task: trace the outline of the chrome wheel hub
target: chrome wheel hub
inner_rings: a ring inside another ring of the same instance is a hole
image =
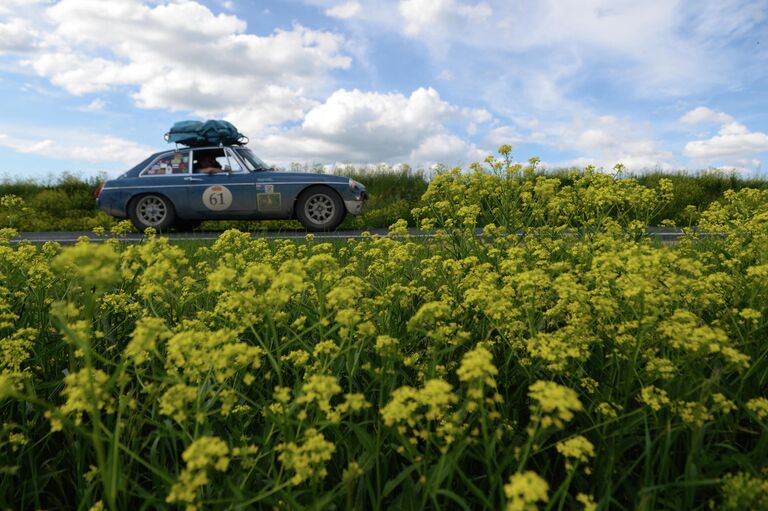
[[[150,226],[156,226],[162,223],[168,214],[166,204],[160,199],[153,196],[140,198],[136,209],[137,215],[141,222]]]
[[[325,194],[314,194],[306,202],[304,208],[304,212],[307,218],[320,225],[327,223],[332,219],[336,211],[336,208],[332,198]]]

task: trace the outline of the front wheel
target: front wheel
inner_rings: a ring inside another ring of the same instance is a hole
[[[171,202],[166,198],[162,196],[154,194],[150,194],[133,198],[129,206],[129,217],[138,231],[142,233],[150,226],[160,232],[167,231],[174,222],[175,218],[175,211]]]
[[[296,206],[296,215],[298,219],[307,230],[312,231],[328,231],[336,229],[344,219],[346,212],[344,205],[338,194],[333,190],[324,186],[312,186],[303,191],[298,198]]]

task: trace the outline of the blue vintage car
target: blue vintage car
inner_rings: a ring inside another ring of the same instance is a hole
[[[298,219],[309,231],[324,231],[336,229],[348,213],[356,215],[361,214],[367,199],[365,187],[353,179],[330,175],[278,171],[268,166],[249,149],[241,145],[179,148],[156,153],[115,179],[106,181],[97,196],[97,206],[114,217],[129,218],[141,233],[149,226],[161,231],[172,228],[190,230],[205,220],[235,220]]]

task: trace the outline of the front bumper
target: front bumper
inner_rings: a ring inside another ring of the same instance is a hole
[[[346,209],[349,213],[354,215],[358,215],[362,213],[366,204],[368,198],[366,192],[362,191],[359,196],[357,196],[352,200],[346,200],[344,201]]]

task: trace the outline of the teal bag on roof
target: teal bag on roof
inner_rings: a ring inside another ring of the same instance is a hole
[[[200,134],[209,144],[214,145],[224,144],[225,145],[242,144],[243,135],[239,132],[235,126],[228,122],[223,120],[208,120],[199,129]]]
[[[228,122],[223,120],[209,120],[205,122],[197,121],[180,121],[175,123],[169,132],[165,134],[165,140],[170,143],[176,143],[194,147],[213,145],[217,146],[221,144],[226,145],[244,144],[247,143],[247,138],[239,132],[235,126]]]
[[[170,143],[177,143],[190,146],[197,146],[205,144],[205,139],[199,133],[200,128],[202,127],[204,123],[200,121],[179,121],[174,124],[168,133],[165,134],[165,140]]]

